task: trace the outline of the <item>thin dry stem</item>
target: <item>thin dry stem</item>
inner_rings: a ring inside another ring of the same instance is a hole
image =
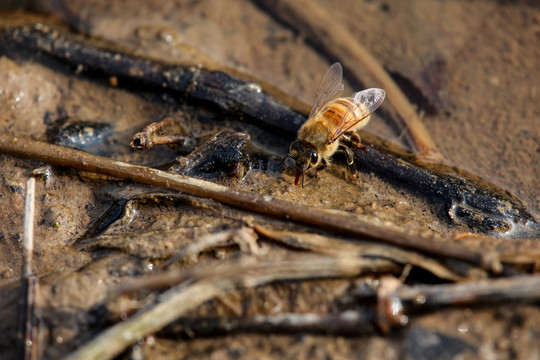
[[[378,324],[383,332],[389,331],[392,326],[402,326],[408,314],[445,307],[454,307],[458,305],[469,306],[490,303],[516,302],[520,301],[531,302],[540,300],[540,275],[525,275],[498,279],[490,279],[452,284],[410,286],[402,284],[398,279],[391,277],[380,278],[380,286],[378,290],[377,319]]]
[[[234,228],[209,234],[202,237],[195,242],[181,249],[178,253],[174,255],[164,264],[163,268],[167,268],[175,262],[179,260],[194,260],[204,251],[213,248],[227,246],[233,244],[237,244],[243,252],[255,254],[259,253],[260,251],[256,243],[256,235],[252,229],[251,229],[244,226],[239,228]]]
[[[349,335],[357,335],[376,332],[375,323],[385,334],[393,327],[401,327],[409,323],[409,315],[416,313],[423,313],[446,307],[454,307],[458,305],[469,307],[487,303],[499,303],[520,301],[533,302],[540,299],[540,276],[521,276],[502,279],[486,280],[457,284],[408,286],[403,284],[401,280],[391,277],[382,278],[376,291],[377,299],[377,312],[370,308],[361,308],[338,313],[327,314],[307,313],[287,313],[268,316],[261,315],[230,317],[183,317],[159,333],[169,337],[179,337],[189,333],[195,336],[215,336],[241,332],[274,333],[315,333]]]
[[[35,191],[35,180],[32,176],[27,182],[25,202],[24,232],[23,239],[23,277],[29,277],[32,273],[32,259],[34,236]]]
[[[19,322],[17,351],[18,353],[17,358],[28,360],[35,359],[37,355],[35,320],[35,313],[37,286],[38,286],[37,279],[32,273],[32,262],[34,235],[35,209],[35,180],[32,176],[27,182],[26,190],[25,203],[23,246],[23,252],[21,282],[21,294],[19,302]]]
[[[273,229],[255,224],[254,229],[262,235],[273,240],[289,246],[333,256],[341,256],[345,255],[384,258],[389,259],[400,264],[406,265],[410,264],[422,268],[443,279],[454,281],[463,281],[465,278],[435,260],[414,252],[405,250],[392,246],[370,242],[366,242],[358,243],[325,236],[313,233],[304,233],[288,231],[277,231]]]

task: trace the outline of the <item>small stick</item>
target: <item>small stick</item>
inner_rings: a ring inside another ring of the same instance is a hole
[[[19,318],[17,342],[17,359],[24,359],[26,360],[35,359],[37,354],[35,326],[35,306],[37,286],[37,279],[32,273],[33,238],[34,234],[35,185],[35,179],[32,177],[27,181],[25,203],[24,231],[23,240],[23,253],[21,283],[21,293],[19,301]]]
[[[391,261],[353,258],[336,258],[310,255],[306,256],[298,256],[295,260],[275,262],[277,261],[254,262],[252,258],[244,259],[248,262],[234,261],[226,264],[193,270],[190,275],[184,272],[176,272],[178,281],[186,281],[161,295],[157,302],[151,306],[144,308],[132,317],[107,329],[81,348],[68,356],[66,360],[91,359],[109,359],[115,357],[127,347],[142,337],[154,333],[192,309],[213,298],[233,289],[253,287],[279,281],[356,276],[367,271],[384,271],[394,266]]]
[[[265,237],[277,242],[294,248],[307,250],[334,256],[342,255],[384,258],[389,259],[397,263],[405,265],[413,265],[428,271],[442,279],[453,281],[462,281],[466,278],[448,267],[435,260],[412,251],[408,251],[394,246],[372,242],[354,242],[343,240],[314,233],[306,233],[275,230],[271,228],[255,224],[254,230]]]
[[[277,18],[293,28],[310,35],[309,40],[323,49],[332,56],[340,60],[346,67],[352,71],[357,80],[361,81],[362,75],[366,73],[372,76],[386,92],[386,98],[395,111],[408,129],[416,153],[421,160],[441,163],[443,158],[427,130],[422,123],[414,108],[401,90],[372,54],[359,43],[358,39],[352,39],[348,30],[332,18],[332,13],[324,10],[315,2],[308,0],[287,1],[283,0],[256,0],[255,2],[260,4]]]
[[[219,202],[284,220],[291,220],[314,226],[327,231],[333,231],[353,237],[367,237],[438,256],[460,259],[480,266],[488,270],[496,272],[502,271],[502,266],[496,253],[485,253],[475,252],[457,243],[444,241],[428,236],[413,235],[387,227],[382,223],[363,220],[357,217],[335,212],[330,212],[274,198],[236,190],[210,182],[147,167],[122,162],[72,149],[28,139],[5,135],[0,135],[0,152],[22,157],[37,159],[56,165],[100,174],[179,191],[190,194],[210,198]]]
[[[392,326],[404,326],[408,320],[407,314],[445,307],[452,307],[457,305],[468,306],[490,303],[515,302],[519,301],[532,302],[540,300],[540,275],[525,275],[512,277],[451,284],[410,286],[404,285],[398,280],[392,277],[381,278],[378,291],[377,322],[383,332],[389,331]]]
[[[22,273],[23,277],[28,277],[32,275],[32,261],[33,247],[34,225],[35,199],[35,179],[31,176],[27,182],[25,202],[24,232],[23,239],[23,264]]]
[[[169,268],[175,261],[188,259],[191,260],[196,259],[200,253],[211,248],[221,247],[236,244],[240,247],[242,251],[256,254],[259,250],[256,244],[256,235],[252,229],[244,226],[239,228],[232,228],[203,236],[193,243],[184,247],[177,253],[167,260],[161,268]]]

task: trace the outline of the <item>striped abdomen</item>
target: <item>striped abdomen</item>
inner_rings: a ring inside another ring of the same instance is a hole
[[[320,112],[319,116],[323,117],[329,128],[331,129],[330,136],[334,135],[334,141],[344,132],[348,131],[352,131],[367,124],[369,120],[367,109],[360,103],[356,104],[353,103],[352,98],[339,98],[327,104]]]

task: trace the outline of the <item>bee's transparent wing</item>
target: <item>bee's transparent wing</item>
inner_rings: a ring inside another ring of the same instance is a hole
[[[343,91],[344,87],[342,83],[342,78],[343,70],[341,64],[337,62],[330,66],[330,67],[323,78],[317,92],[312,109],[310,113],[309,118],[311,118],[327,103],[336,96],[339,92]]]
[[[376,88],[371,88],[355,93],[352,102],[352,106],[347,110],[330,139],[330,143],[335,141],[343,134],[363,120],[365,119],[381,105],[385,98],[386,94],[384,90]],[[353,114],[351,113],[357,106],[359,113]]]

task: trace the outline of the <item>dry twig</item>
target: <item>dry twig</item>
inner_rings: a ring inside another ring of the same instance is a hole
[[[390,228],[381,223],[369,222],[354,216],[343,213],[326,211],[265,196],[239,191],[213,183],[155,169],[126,163],[72,149],[8,135],[0,135],[0,152],[23,157],[42,160],[56,165],[100,174],[180,191],[191,194],[210,198],[223,203],[285,220],[291,220],[314,226],[329,231],[333,231],[353,237],[368,237],[396,245],[439,256],[458,259],[473,263],[491,271],[499,272],[503,269],[496,253],[482,253],[471,250],[457,243],[448,242],[427,236],[413,235]]]
[[[381,278],[378,293],[377,323],[383,332],[387,332],[393,326],[401,326],[408,321],[407,314],[445,307],[451,307],[459,305],[470,306],[488,303],[514,302],[519,301],[532,302],[540,300],[540,275],[526,275],[497,279],[491,279],[453,284],[408,286],[403,284],[397,279],[391,277]]]
[[[260,251],[256,242],[256,234],[248,227],[243,226],[239,228],[233,228],[209,234],[200,238],[196,242],[185,247],[166,261],[162,268],[166,268],[178,260],[191,260],[197,257],[202,252],[211,248],[226,246],[233,244],[237,244],[243,252],[256,254]]]
[[[422,268],[443,279],[454,281],[463,281],[464,277],[451,270],[451,269],[432,259],[415,252],[405,250],[388,245],[366,242],[361,243],[348,241],[312,233],[304,233],[288,231],[280,231],[258,225],[254,225],[254,230],[266,237],[291,247],[307,250],[333,256],[342,256],[346,255],[353,256],[375,257],[389,259],[397,263],[405,265],[409,264]]]

